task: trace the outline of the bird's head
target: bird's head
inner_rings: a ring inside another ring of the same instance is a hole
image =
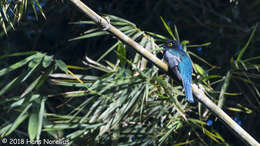
[[[174,40],[170,40],[168,41],[164,44],[164,48],[167,50],[168,49],[181,49],[182,51],[182,48],[178,41]]]

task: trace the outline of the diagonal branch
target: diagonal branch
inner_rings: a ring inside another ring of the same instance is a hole
[[[105,19],[100,16],[79,0],[70,0],[71,2],[81,10],[97,24],[99,25],[105,30],[116,36],[124,42],[132,47],[144,57],[146,58],[153,63],[158,67],[163,70],[167,72],[168,68],[167,64],[166,64],[144,48],[136,42],[123,33],[115,27],[109,23],[109,21]],[[197,85],[193,84],[192,83],[193,93],[197,99],[201,102],[209,109],[219,118],[230,128],[231,128],[234,133],[242,138],[245,143],[250,145],[259,146],[260,146],[260,144],[249,134],[233,120],[220,108],[207,97],[201,89],[199,89]]]

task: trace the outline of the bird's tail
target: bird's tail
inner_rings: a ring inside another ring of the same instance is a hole
[[[189,80],[183,80],[183,84],[185,91],[186,98],[188,102],[193,103],[194,101],[192,92],[191,81]]]

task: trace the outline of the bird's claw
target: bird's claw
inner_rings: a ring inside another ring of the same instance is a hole
[[[100,19],[99,22],[100,26],[101,24],[102,30],[104,30],[105,31],[109,29],[110,25],[110,18],[106,16],[106,17],[103,18],[105,19]],[[103,21],[104,20],[106,21]]]

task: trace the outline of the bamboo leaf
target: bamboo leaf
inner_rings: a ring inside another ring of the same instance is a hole
[[[116,48],[120,43],[120,41],[116,41],[118,42],[116,43],[105,52],[102,56],[98,58],[97,62],[99,62],[112,51],[115,49],[113,48]]]
[[[176,25],[174,25],[174,29],[177,41],[180,42],[179,34],[177,29]]]
[[[15,57],[22,56],[33,55],[39,52],[35,51],[29,51],[27,52],[20,52],[9,54],[4,55],[0,56],[0,59],[2,59],[10,57]]]
[[[45,55],[43,61],[42,62],[42,66],[45,68],[49,67],[50,65],[53,61],[53,56],[49,56]]]
[[[30,68],[30,69],[26,75],[22,80],[21,82],[23,82],[30,76],[35,72],[36,72],[39,67],[40,67],[41,63],[42,57],[36,57],[38,58],[34,58],[28,65]]]
[[[66,64],[61,60],[55,60],[56,64],[55,64],[58,68],[66,73],[68,73],[68,69]]]
[[[211,64],[207,61],[194,53],[189,51],[189,54],[195,57],[203,62],[213,68],[218,68],[216,66]]]
[[[5,86],[0,90],[0,96],[4,94],[8,91],[15,87],[17,87],[21,84],[21,80],[27,75],[28,71],[26,71],[22,73],[17,77],[15,78],[11,81]]]
[[[207,42],[209,43],[205,43],[198,45],[187,45],[187,47],[202,47],[211,45],[211,42]]]
[[[42,9],[38,0],[34,0],[40,12],[45,19],[46,19],[46,17]]]
[[[229,71],[228,71],[225,77],[224,83],[223,83],[219,97],[219,100],[218,105],[221,109],[223,107],[225,100],[224,92],[225,93],[226,92],[229,85],[230,80],[231,76],[231,72]]]
[[[251,34],[250,35],[249,39],[245,45],[241,50],[236,60],[237,63],[243,55],[246,50],[247,49],[249,44],[252,40],[255,34],[255,32],[257,28],[258,25],[255,25],[253,28],[253,30]]]
[[[125,19],[112,15],[106,15],[104,16],[108,16],[112,24],[114,22],[112,21],[119,22],[117,21],[121,22],[124,22],[129,24],[133,26],[137,26],[135,24]]]
[[[68,24],[97,24],[95,22],[91,21],[79,21],[75,22],[71,22]]]
[[[38,122],[38,118],[36,113],[31,113],[29,119],[28,128],[28,132],[30,140],[32,141],[36,138],[37,132]]]
[[[17,17],[18,15],[17,20],[19,22],[22,16],[24,9],[24,1],[21,1],[20,5],[19,3],[19,8],[17,12]]]
[[[207,76],[208,75],[206,71],[199,65],[195,63],[194,64],[194,68],[196,72],[203,76]]]
[[[22,94],[20,97],[22,98],[23,97],[32,91],[39,83],[42,77],[42,75],[38,76],[38,78],[30,84]]]
[[[163,40],[164,41],[171,39],[162,35],[151,32],[148,32],[146,33],[152,36],[156,37]]]
[[[108,32],[104,31],[100,31],[92,33],[91,33],[84,35],[83,35],[79,37],[78,37],[68,40],[71,41],[83,39],[87,39],[88,38],[100,36],[110,34]]]
[[[251,57],[243,60],[243,62],[246,62],[244,63],[251,61],[260,59],[260,56],[255,56],[257,57]]]
[[[33,11],[36,18],[37,21],[38,19],[38,15],[36,14],[38,14],[33,0],[30,0],[32,8],[33,8]]]
[[[91,93],[88,91],[69,91],[71,92],[67,92],[59,94],[59,95],[64,96],[64,98],[78,97],[85,96]],[[82,87],[84,87],[83,85]]]
[[[30,56],[26,58],[25,59],[18,62],[12,65],[10,65],[10,66],[0,70],[0,77],[10,72],[19,68],[23,66],[33,59],[35,56],[36,55],[31,55],[33,56]]]
[[[163,21],[164,27],[165,27],[167,31],[171,36],[174,40],[177,40],[173,33],[171,29],[164,20],[161,16],[160,16],[162,23]]]
[[[223,140],[224,140],[221,136],[217,135],[209,131],[207,129],[203,128],[204,131],[205,131],[205,134],[210,137],[213,140],[218,143],[224,142]],[[219,141],[219,140],[221,140]],[[220,142],[220,141],[222,141]]]
[[[126,50],[123,44],[121,43],[120,42],[117,48],[117,53],[118,51],[117,56],[120,61],[120,64],[123,68],[125,66],[126,62],[124,58],[126,58]]]
[[[2,134],[1,137],[8,136],[10,134],[23,122],[29,115],[27,112],[29,110],[32,105],[31,103],[29,104],[28,104],[16,119],[10,128],[7,132]]]
[[[44,97],[43,96],[40,104],[40,108],[38,116],[38,122],[37,126],[38,124],[37,130],[37,134],[36,139],[39,140],[40,138],[41,132],[42,130],[43,118],[45,110],[45,106],[46,98]]]

